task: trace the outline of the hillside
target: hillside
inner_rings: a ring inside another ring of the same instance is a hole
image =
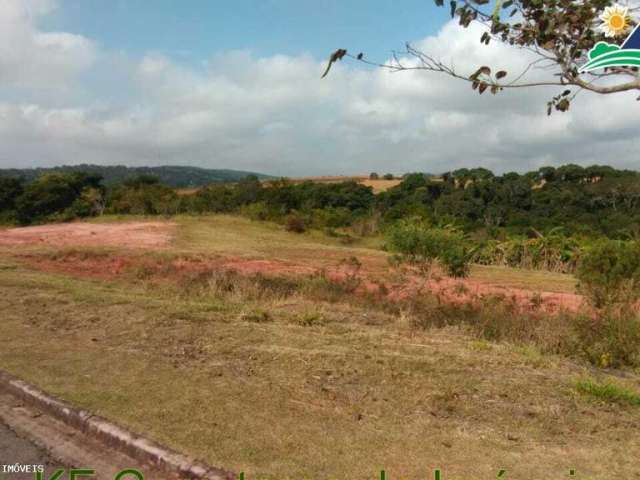
[[[222,169],[209,169],[185,166],[135,167],[120,166],[105,166],[81,164],[79,165],[54,167],[50,168],[16,169],[0,169],[0,177],[22,177],[28,182],[45,173],[56,172],[75,172],[79,171],[97,173],[103,177],[105,185],[111,185],[121,183],[126,180],[142,174],[155,176],[164,184],[176,188],[197,187],[213,183],[234,182],[253,174],[261,179],[266,179],[271,177],[259,173]]]

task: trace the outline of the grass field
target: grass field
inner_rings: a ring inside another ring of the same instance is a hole
[[[171,282],[171,268],[152,277],[139,268],[103,278],[70,273],[65,269],[44,268],[50,261],[64,262],[128,256],[152,258],[157,265],[182,258],[257,260],[312,267],[334,265],[345,257],[357,256],[372,274],[388,272],[385,254],[372,241],[346,246],[319,233],[297,235],[284,232],[278,226],[232,217],[175,218],[171,242],[162,249],[143,251],[110,247],[57,248],[43,243],[0,250],[0,366],[63,398],[216,465],[247,473],[249,478],[373,478],[384,467],[389,478],[427,478],[430,470],[442,467],[446,479],[493,478],[501,467],[514,479],[568,478],[569,469],[576,468],[579,478],[637,478],[638,470],[640,409],[636,401],[640,388],[638,372],[595,370],[578,361],[540,353],[536,348],[481,340],[462,327],[419,329],[402,312],[390,312],[352,301],[325,301],[303,295],[259,295],[248,285],[229,291],[187,276]],[[532,289],[543,287],[569,293],[575,287],[570,276],[475,267],[473,278]],[[25,262],[25,254],[41,260]]]

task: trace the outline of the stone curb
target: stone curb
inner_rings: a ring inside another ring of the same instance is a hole
[[[175,452],[141,436],[131,432],[87,411],[76,408],[52,397],[33,386],[5,372],[0,369],[0,390],[22,399],[28,404],[41,410],[107,445],[128,455],[142,463],[149,464],[168,473],[176,473],[182,478],[197,480],[233,480],[237,478],[235,474],[218,468],[209,466],[191,457]]]

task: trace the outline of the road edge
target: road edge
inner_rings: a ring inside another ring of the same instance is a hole
[[[142,436],[132,432],[88,411],[77,408],[65,402],[52,397],[36,387],[0,369],[0,390],[19,398],[29,405],[49,414],[57,419],[112,448],[128,455],[142,463],[150,464],[169,473],[177,473],[180,477],[196,480],[234,480],[237,476],[232,472],[208,465],[192,457],[176,452]]]

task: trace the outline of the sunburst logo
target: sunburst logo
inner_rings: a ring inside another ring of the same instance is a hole
[[[628,7],[617,4],[612,6],[606,7],[603,13],[599,17],[602,22],[600,28],[606,37],[617,37],[626,33],[629,28],[631,20]]]
[[[589,61],[579,70],[582,73],[609,67],[640,67],[640,24],[634,28],[634,29],[620,46],[606,42],[598,42],[589,52]],[[628,7],[618,4],[606,8],[600,16],[602,23],[599,28],[603,31],[605,36],[613,38],[623,35],[628,31],[632,21],[630,16]]]

